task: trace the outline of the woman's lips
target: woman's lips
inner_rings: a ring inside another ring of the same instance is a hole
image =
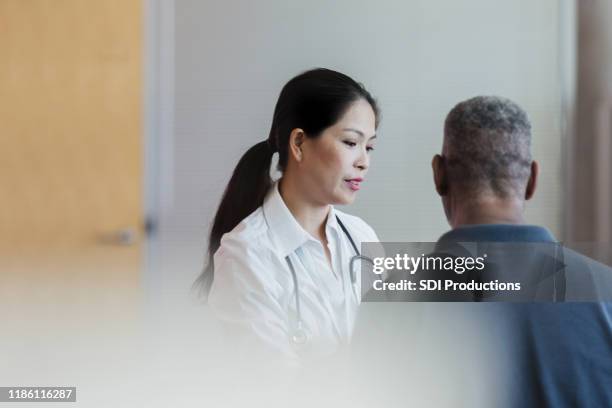
[[[345,181],[350,189],[353,191],[358,191],[360,188],[360,183],[364,180],[361,178],[356,178],[352,179],[346,179]]]

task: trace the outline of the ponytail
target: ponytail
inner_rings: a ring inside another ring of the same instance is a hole
[[[206,299],[210,290],[214,276],[213,256],[219,247],[222,236],[233,229],[245,218],[262,205],[265,197],[272,185],[270,174],[271,161],[274,151],[267,140],[251,147],[242,157],[238,163],[226,188],[216,213],[210,233],[207,257],[207,263],[203,271],[194,284],[194,288]]]

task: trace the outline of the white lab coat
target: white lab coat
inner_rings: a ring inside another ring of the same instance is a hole
[[[331,271],[321,243],[304,230],[295,219],[281,197],[276,183],[266,198],[263,205],[222,238],[220,247],[214,255],[214,280],[209,297],[209,304],[216,316],[232,328],[233,335],[248,336],[256,344],[292,359],[299,359],[307,355],[327,355],[337,350],[339,346],[348,343],[352,333],[361,294],[359,266],[356,262],[356,284],[350,279],[349,261],[356,254],[348,238],[336,221],[336,214],[345,226],[360,251],[362,242],[378,242],[378,238],[372,228],[359,218],[342,212],[331,207],[326,226],[326,233],[333,267]],[[285,256],[290,256],[298,282],[302,321],[309,340],[303,345],[296,344],[291,340],[296,332],[297,319],[295,289],[292,275]]]

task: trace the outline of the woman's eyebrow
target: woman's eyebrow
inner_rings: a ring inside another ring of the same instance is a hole
[[[364,138],[365,136],[363,132],[359,130],[352,128],[346,128],[342,129],[345,131],[349,131],[357,133],[360,137]],[[369,140],[371,140],[377,137],[377,135],[375,134],[368,139]]]

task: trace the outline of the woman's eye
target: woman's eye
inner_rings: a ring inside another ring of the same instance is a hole
[[[344,145],[345,144],[351,147],[357,146],[356,145],[356,143],[351,141],[344,141]]]
[[[370,146],[367,146],[366,149],[368,152],[371,152],[375,150],[374,147]]]

